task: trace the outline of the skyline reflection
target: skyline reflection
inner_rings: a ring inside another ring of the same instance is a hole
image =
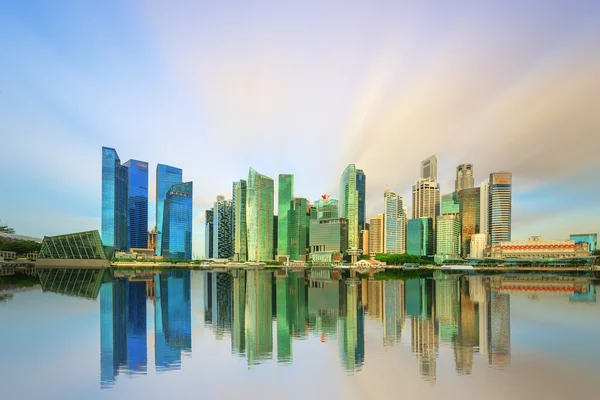
[[[157,372],[181,369],[182,357],[192,357],[192,312],[192,295],[203,299],[204,326],[217,340],[230,339],[232,356],[245,359],[249,369],[270,360],[283,364],[294,363],[294,341],[318,338],[322,343],[337,341],[339,364],[347,374],[359,373],[368,361],[365,350],[365,329],[378,324],[382,327],[381,342],[384,347],[409,346],[422,379],[435,383],[440,346],[452,347],[456,375],[470,375],[473,371],[475,357],[483,358],[487,364],[495,368],[506,368],[511,366],[511,296],[525,296],[534,299],[544,296],[561,296],[567,301],[576,305],[596,302],[596,288],[588,278],[559,276],[513,275],[459,275],[434,272],[432,276],[405,280],[399,279],[378,280],[372,275],[357,275],[354,271],[344,272],[328,268],[315,268],[311,270],[226,270],[210,272],[166,271],[151,275],[109,276],[99,286],[101,388],[111,388],[119,374],[129,376],[146,374],[148,358],[147,328],[152,329],[146,317],[148,303],[154,306],[154,361]],[[203,283],[191,290],[191,274],[196,274]]]

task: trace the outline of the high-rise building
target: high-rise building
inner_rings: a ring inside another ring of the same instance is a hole
[[[356,173],[356,186],[358,193],[358,230],[359,232],[365,229],[366,217],[365,213],[366,209],[366,177],[363,170],[357,168]]]
[[[434,218],[440,215],[440,188],[438,183],[433,181],[419,181],[412,187],[413,205],[412,213],[413,219],[422,218]]]
[[[460,218],[456,215],[444,215],[436,217],[436,234],[437,238],[436,243],[437,244],[436,251],[436,262],[441,262],[449,258],[458,258],[460,255]]]
[[[456,174],[455,191],[457,192],[463,189],[474,188],[473,164],[460,164],[456,170]]]
[[[335,218],[331,219],[326,219],[310,220],[310,252],[331,252],[344,254],[347,249],[347,228],[348,230],[347,220],[343,218]]]
[[[356,181],[357,176],[355,164],[350,164],[344,171],[340,180],[340,190],[339,217],[348,219],[348,244],[349,248],[358,248],[359,241],[358,236],[359,229],[358,224],[358,198],[359,196]]]
[[[481,259],[484,257],[487,244],[487,234],[482,233],[478,233],[471,236],[470,251],[470,258]]]
[[[471,236],[479,232],[480,210],[480,188],[472,188],[468,189],[464,189],[458,192],[458,198],[460,206],[461,234],[461,248],[464,257],[468,257],[470,253]]]
[[[379,214],[376,216],[370,218],[369,229],[369,254],[373,255],[380,254],[384,252],[384,214]]]
[[[235,248],[236,226],[236,214],[237,188],[239,184],[239,180],[232,183],[232,198],[231,203],[232,201],[231,214],[231,238],[232,256],[236,255],[235,254]]]
[[[433,155],[428,158],[422,161],[421,164],[420,176],[420,180],[424,181],[437,182],[437,159],[435,155]]]
[[[192,231],[193,209],[193,182],[187,182],[173,185],[167,193],[166,199],[164,203],[162,252],[161,253],[164,258],[171,259],[179,259],[192,260]]]
[[[122,165],[115,149],[106,147],[102,147],[102,215],[101,228],[103,245],[114,247],[116,250],[127,251],[128,234],[127,231],[128,215],[129,179],[128,168]]]
[[[488,225],[488,219],[489,211],[488,213],[489,201],[489,178],[486,178],[480,185],[480,222],[479,233],[486,234],[487,238],[489,234]]]
[[[128,197],[128,248],[144,249],[148,247],[148,162],[131,159],[124,164],[128,169],[128,178],[129,182]]]
[[[247,226],[248,260],[256,262],[271,260],[274,258],[273,247],[274,215],[273,211],[274,205],[274,183],[272,179],[250,168],[247,189],[247,208],[246,206]]]
[[[407,248],[407,253],[412,255],[425,256],[430,256],[434,254],[434,242],[433,235],[434,235],[432,219],[430,218],[420,218],[416,219],[412,219],[408,221]]]
[[[234,215],[235,213],[234,250],[234,260],[240,262],[246,262],[248,254],[247,241],[246,204],[247,206],[247,184],[246,180],[240,180],[236,188],[236,197]]]
[[[460,208],[458,200],[457,192],[453,192],[448,194],[443,195],[441,201],[441,215],[454,215],[459,216],[460,212]]]
[[[290,209],[291,202],[294,197],[294,174],[279,174],[278,187],[278,229],[277,252],[278,255],[290,255],[289,245],[290,246],[288,235],[288,212]]]
[[[214,246],[213,240],[214,236],[214,209],[210,209],[205,211],[205,258],[208,259],[214,258],[214,254],[213,250]]]
[[[369,241],[369,231],[370,230],[366,229],[360,232],[361,236],[361,242],[362,246],[363,254],[370,254]],[[368,224],[367,224],[365,225],[370,225]]]
[[[490,236],[490,241],[492,245],[505,241],[511,241],[511,226],[512,204],[512,174],[509,172],[490,173],[488,195],[488,232]]]
[[[148,232],[148,249],[153,249],[156,253],[157,243],[157,233],[155,228],[152,229],[152,230]]]
[[[168,192],[173,185],[182,183],[182,170],[178,168],[158,163],[156,173],[156,218],[157,240],[157,255],[160,256],[162,251],[163,220],[164,204]]]
[[[225,200],[224,196],[217,196],[217,200],[213,206],[214,213],[213,252],[214,258],[226,259],[233,256],[233,236],[231,220],[233,212],[231,200]]]
[[[586,243],[588,244],[588,251],[593,252],[597,250],[597,233],[586,233],[582,234],[571,234],[570,236],[570,240],[574,240],[575,244]]]
[[[384,193],[384,227],[383,231],[384,237],[384,253],[393,254],[401,254],[406,252],[406,245],[404,241],[404,227],[405,225],[403,207],[403,201],[402,197],[386,189]]]
[[[293,198],[290,203],[290,207],[288,213],[288,230],[289,252],[290,260],[295,260],[306,261],[308,252],[309,220],[309,212],[310,210],[308,200],[304,198]]]
[[[317,209],[317,219],[325,219],[338,218],[339,214],[339,204],[338,200],[329,197],[329,195],[322,195],[322,198],[314,202]]]

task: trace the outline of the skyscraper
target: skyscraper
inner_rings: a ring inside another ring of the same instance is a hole
[[[422,161],[421,164],[420,176],[420,180],[424,181],[437,182],[437,159],[435,155],[433,155],[428,158]]]
[[[383,231],[384,237],[384,253],[393,254],[400,254],[405,252],[404,233],[404,224],[403,201],[402,197],[388,190],[385,190],[384,195],[384,227]]]
[[[236,195],[235,208],[234,212],[235,216],[234,260],[240,262],[246,262],[248,257],[247,238],[246,206],[247,204],[247,184],[246,180],[240,180],[236,188]]]
[[[473,165],[471,164],[460,164],[456,170],[456,174],[455,191],[457,192],[463,189],[474,188]]]
[[[419,181],[412,187],[413,205],[412,213],[413,219],[422,218],[431,218],[433,219],[440,214],[440,192],[439,183],[432,181]]]
[[[489,178],[486,178],[480,185],[480,226],[479,233],[488,235],[489,233],[488,227],[489,209],[488,211],[489,203]]]
[[[157,254],[159,257],[162,253],[163,218],[164,204],[168,192],[173,185],[182,183],[182,170],[178,168],[158,163],[156,173],[156,219],[157,241]]]
[[[340,180],[340,190],[339,217],[348,219],[348,244],[349,248],[358,248],[359,241],[358,240],[358,196],[359,198],[356,182],[357,175],[355,164],[350,164],[344,171]]]
[[[480,259],[484,257],[487,244],[487,234],[478,233],[471,236],[470,251],[470,258]]]
[[[460,255],[460,219],[458,215],[451,214],[436,217],[436,238],[437,236],[436,245],[437,243],[436,252],[436,262],[441,262],[449,258],[458,258]]]
[[[225,200],[224,196],[217,196],[217,200],[213,206],[214,213],[213,250],[213,254],[215,258],[226,259],[233,256],[233,236],[231,219],[232,217],[232,200]]]
[[[384,214],[379,214],[376,216],[370,218],[369,229],[369,253],[373,255],[383,253],[384,251]]]
[[[193,182],[188,182],[173,185],[167,193],[166,199],[164,203],[163,227],[162,254],[164,258],[171,259],[179,259],[192,260],[192,231],[193,209]]]
[[[488,195],[489,202],[488,209],[488,231],[492,245],[511,240],[511,225],[512,203],[512,174],[509,172],[490,173]]]
[[[115,149],[106,147],[102,147],[102,219],[101,223],[102,239],[103,245],[113,247],[117,250],[126,251],[128,250],[127,244],[128,240],[127,231],[128,213],[129,179],[128,168],[120,163],[120,160]]]
[[[359,232],[365,229],[366,215],[365,216],[366,202],[366,177],[363,170],[357,168],[356,173],[356,186],[358,193],[358,230]]]
[[[211,209],[205,211],[205,258],[207,259],[214,258],[213,248],[214,226],[214,211],[211,207]]]
[[[460,208],[461,232],[461,248],[464,257],[468,257],[470,253],[471,236],[479,232],[480,210],[480,188],[470,188],[461,190],[458,193],[458,197]]]
[[[274,203],[274,183],[272,179],[266,176],[260,174],[250,167],[249,174],[247,192],[247,224],[248,260],[257,262],[262,261],[272,260],[274,256],[273,251],[273,225],[274,217],[273,213]]]
[[[441,201],[441,215],[460,215],[460,208],[458,200],[457,193],[453,192],[448,194],[443,195]]]
[[[307,255],[307,250],[309,245],[308,241],[309,219],[309,207],[308,200],[304,198],[294,198],[290,203],[290,208],[288,212],[288,232],[289,252],[290,260],[297,260],[306,261]]]
[[[330,251],[335,253],[338,252],[342,254],[347,250],[347,220],[343,218],[334,218],[330,219],[317,219],[310,220],[310,252],[317,252]]]
[[[434,254],[434,242],[433,235],[434,235],[432,219],[430,218],[419,218],[417,219],[412,219],[408,221],[407,250],[407,254],[422,256],[429,256]]]
[[[145,249],[148,247],[148,162],[131,159],[124,164],[128,169],[128,178],[129,182],[128,197],[128,248]]]
[[[290,255],[288,232],[288,212],[290,209],[290,205],[294,195],[294,175],[290,174],[280,174],[278,184],[278,229],[277,252],[278,255]]]
[[[322,198],[314,202],[317,209],[317,219],[325,219],[338,218],[339,214],[339,204],[338,200],[329,197],[329,195],[322,195]]]

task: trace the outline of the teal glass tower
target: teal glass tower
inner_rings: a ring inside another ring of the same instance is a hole
[[[433,255],[433,223],[431,218],[416,218],[408,221],[407,232],[407,253],[411,255],[424,256],[428,256]]]
[[[193,182],[184,183],[173,185],[167,193],[166,199],[164,203],[164,218],[163,229],[162,252],[163,257],[169,259],[177,259],[192,260],[192,234],[193,204]]]
[[[344,171],[340,180],[340,190],[339,213],[339,217],[348,219],[348,248],[358,248],[358,198],[359,196],[356,183],[356,168],[354,164],[350,164]]]
[[[247,191],[247,205],[246,209],[247,225],[248,261],[258,262],[263,261],[272,260],[274,256],[273,249],[274,198],[274,184],[273,179],[259,173],[250,167],[249,173]]]
[[[294,196],[294,175],[290,174],[280,174],[278,182],[279,183],[278,190],[278,228],[277,255],[290,255],[290,248],[289,250],[290,242],[288,236],[288,213],[290,209],[291,202]]]
[[[363,170],[357,168],[356,173],[356,186],[358,193],[358,232],[359,232],[365,229],[365,222],[366,200],[366,177]]]
[[[290,260],[295,260],[306,261],[308,244],[309,216],[308,212],[309,208],[308,200],[304,198],[294,198],[291,202],[289,211],[288,212],[288,228],[289,252]]]
[[[126,166],[122,165],[115,149],[106,147],[102,147],[102,208],[101,233],[103,245],[113,247],[117,250],[128,251],[128,235],[127,231],[128,217],[129,174]]]
[[[234,212],[235,216],[234,243],[234,261],[242,262],[246,262],[248,257],[247,236],[247,219],[246,215],[247,197],[247,180],[240,180],[235,187],[235,200],[234,205],[235,207]]]
[[[128,195],[128,248],[145,249],[148,247],[148,162],[131,159],[124,164],[128,169],[128,178],[129,182]]]
[[[162,255],[163,220],[164,204],[168,192],[173,185],[182,183],[182,170],[178,168],[162,164],[158,164],[156,174],[156,219],[157,241],[157,254],[158,256]]]

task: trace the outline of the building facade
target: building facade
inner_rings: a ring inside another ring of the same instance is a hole
[[[479,233],[471,236],[470,251],[470,258],[479,259],[485,258],[485,254],[488,240],[487,234],[483,233]]]
[[[412,219],[408,221],[407,250],[408,254],[420,256],[430,256],[434,255],[434,239],[433,222],[431,218],[419,218],[417,219]]]
[[[179,259],[192,260],[192,232],[193,210],[193,182],[187,182],[173,185],[168,192],[164,204],[162,252],[162,256],[167,259]]]
[[[250,168],[249,172],[247,192],[247,205],[246,209],[247,225],[248,261],[258,262],[263,261],[273,260],[274,256],[273,249],[274,233],[274,215],[273,211],[274,205],[274,183],[272,179]]]
[[[349,248],[358,248],[359,243],[358,236],[358,192],[356,182],[357,172],[354,164],[350,164],[344,171],[340,180],[340,190],[339,213],[339,217],[348,219],[348,244]]]
[[[236,188],[236,197],[234,213],[235,217],[234,246],[234,260],[238,262],[246,262],[248,257],[247,238],[246,205],[247,206],[247,180],[240,180]]]
[[[233,248],[234,240],[232,229],[232,220],[233,208],[231,200],[225,200],[224,196],[218,196],[216,201],[213,206],[214,213],[213,216],[214,220],[213,243],[213,254],[214,258],[225,259],[232,257],[234,252]]]
[[[344,254],[348,248],[347,243],[347,236],[348,224],[346,219],[342,218],[335,218],[331,219],[310,220],[310,249],[311,253],[316,252],[331,252]]]
[[[357,168],[356,173],[356,185],[358,193],[358,230],[359,232],[365,229],[366,217],[365,213],[366,209],[366,177],[363,170]]]
[[[323,195],[321,199],[315,201],[315,205],[317,209],[317,219],[324,219],[339,218],[339,201],[335,199],[329,197],[329,195]]]
[[[491,244],[497,244],[501,242],[511,241],[512,194],[512,174],[509,172],[497,172],[490,174],[489,180],[488,199],[488,228]]]
[[[214,234],[214,209],[210,209],[205,211],[205,258],[210,259],[214,258],[214,254],[213,250],[214,246],[213,242]]]
[[[436,262],[440,262],[450,258],[456,258],[460,257],[461,250],[460,231],[460,218],[454,214],[450,214],[436,217]]]
[[[458,199],[460,207],[461,235],[461,247],[464,258],[470,256],[470,250],[471,236],[479,232],[480,208],[480,188],[471,188],[458,191]]]
[[[485,234],[489,241],[488,233],[489,235],[488,225],[489,211],[488,213],[489,201],[489,177],[480,183],[480,224],[479,233]]]
[[[440,214],[440,190],[438,182],[428,181],[422,181],[424,180],[416,182],[412,189],[413,203],[413,208],[412,213],[413,219],[424,218],[431,218],[433,219]]]
[[[167,194],[173,185],[182,183],[182,170],[178,168],[158,163],[156,173],[156,219],[157,241],[157,256],[160,256],[162,251],[162,239],[163,229],[162,229],[164,217],[163,215],[164,211],[164,203],[166,200]]]
[[[128,169],[128,179],[129,183],[128,194],[128,248],[144,249],[148,247],[148,163],[143,161],[135,160],[129,160],[124,164]]]
[[[456,170],[456,174],[455,191],[458,192],[463,189],[474,188],[473,164],[460,164]]]
[[[376,216],[370,218],[369,229],[369,254],[374,255],[384,253],[384,214],[379,214]]]
[[[277,255],[290,255],[288,232],[288,213],[290,209],[292,199],[294,198],[294,174],[280,174],[278,182],[278,226]]]
[[[310,209],[308,200],[304,198],[294,198],[290,203],[290,208],[288,212],[288,230],[289,252],[290,260],[295,261],[306,261],[307,259],[309,243],[309,233]]]
[[[458,200],[457,192],[454,192],[443,195],[441,199],[441,215],[453,215],[460,216],[460,206]]]
[[[437,182],[437,159],[435,155],[433,155],[426,159],[421,162],[420,175],[420,180],[433,182]]]
[[[532,236],[526,241],[513,241],[501,242],[497,244],[492,244],[491,251],[491,257],[496,258],[543,259],[571,258],[578,257],[586,257],[590,255],[587,244],[583,243],[577,244],[572,240],[543,240],[538,236]]]
[[[129,177],[128,168],[121,164],[119,157],[115,149],[106,147],[102,147],[102,218],[101,223],[102,241],[104,245],[113,247],[118,250],[124,251],[128,251],[128,231],[127,229],[128,219]]]
[[[584,234],[571,234],[570,236],[570,240],[572,240],[577,244],[583,243],[587,243],[588,245],[588,251],[593,252],[597,250],[597,233],[586,233]]]
[[[402,197],[388,190],[385,190],[384,195],[384,227],[383,231],[384,237],[384,253],[393,254],[401,254],[405,252],[406,248],[404,240],[404,229],[405,225],[403,207],[403,201]]]

